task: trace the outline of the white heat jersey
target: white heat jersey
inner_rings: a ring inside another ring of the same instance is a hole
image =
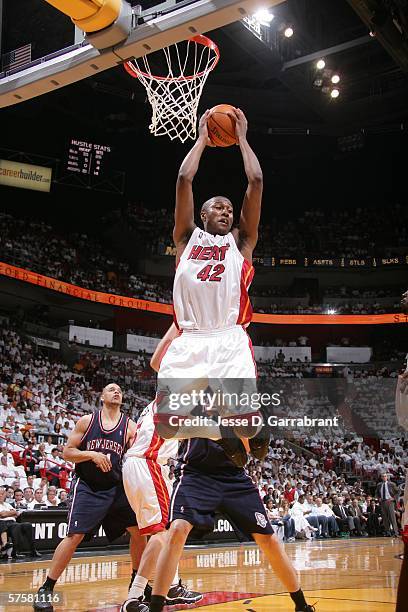
[[[252,309],[248,295],[248,290],[254,274],[254,269],[239,251],[232,233],[225,235],[213,235],[198,228],[195,228],[177,266],[173,289],[173,298],[175,321],[180,329],[193,330],[209,330],[222,329],[238,325],[248,325],[252,316]]]
[[[150,459],[163,465],[167,464],[168,458],[177,458],[178,448],[178,440],[165,440],[158,435],[155,430],[154,417],[156,406],[154,401],[149,404],[142,412],[137,422],[137,429],[136,436],[131,446],[125,456],[125,460],[129,457],[134,457]]]

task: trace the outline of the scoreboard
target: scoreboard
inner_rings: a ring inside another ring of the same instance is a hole
[[[71,172],[83,175],[102,176],[106,166],[107,158],[111,152],[111,146],[80,140],[72,138],[69,144],[66,169]]]

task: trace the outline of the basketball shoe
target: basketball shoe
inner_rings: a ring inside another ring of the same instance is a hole
[[[149,607],[140,600],[143,598],[132,598],[127,600],[121,605],[120,612],[149,612]]]
[[[199,601],[204,597],[201,593],[189,590],[186,586],[182,584],[181,580],[179,580],[179,583],[170,587],[166,597],[166,605],[171,605],[192,604]]]
[[[184,585],[183,586],[180,580],[178,585],[173,585],[170,589],[167,596],[166,601],[166,605],[184,604],[188,604],[197,602],[201,600],[203,596],[200,592],[189,591]],[[144,593],[143,600],[144,603],[149,603],[151,599],[152,591],[152,587],[147,583]]]
[[[52,612],[54,608],[53,607],[53,600],[54,594],[53,589],[43,585],[38,590],[35,596],[36,600],[33,605],[34,610],[38,612],[40,611],[45,612]]]

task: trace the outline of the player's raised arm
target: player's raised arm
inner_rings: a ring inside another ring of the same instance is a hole
[[[94,451],[83,451],[78,448],[85,433],[90,423],[92,416],[90,415],[84,415],[77,422],[73,431],[68,438],[66,446],[64,447],[63,456],[66,461],[70,461],[76,464],[87,461],[93,461],[98,468],[103,472],[109,472],[112,467],[110,460],[105,454]]]
[[[189,238],[195,227],[194,218],[194,202],[192,184],[194,178],[197,172],[203,151],[210,142],[208,137],[207,122],[209,111],[206,111],[200,119],[198,139],[182,163],[178,175],[176,191],[175,223],[173,233],[173,237],[176,247],[185,245]]]
[[[263,184],[263,179],[262,170],[257,157],[247,141],[247,120],[243,112],[239,108],[235,109],[236,129],[236,135],[243,159],[245,171],[248,181],[248,186],[245,194],[241,212],[238,233],[238,247],[245,258],[252,262],[252,252],[256,245],[258,237],[258,229],[261,211]]]

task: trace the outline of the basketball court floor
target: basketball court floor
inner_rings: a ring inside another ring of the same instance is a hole
[[[286,543],[285,548],[300,574],[303,588],[310,603],[316,603],[316,612],[390,612],[395,610],[396,592],[401,563],[402,544],[399,540],[387,538]],[[293,607],[290,597],[285,594],[261,552],[253,544],[223,547],[191,547],[186,549],[180,567],[180,574],[189,587],[205,594],[203,600],[189,609],[201,608],[213,612],[291,612]],[[97,612],[102,611],[117,612],[126,595],[131,571],[128,553],[113,552],[108,555],[82,554],[69,565],[55,589],[63,601],[53,607],[55,612]],[[0,611],[28,611],[30,607],[6,603],[5,594],[34,592],[45,581],[49,566],[49,560],[21,563],[0,564],[0,589],[3,593]],[[185,606],[168,607],[169,612],[187,608]]]

